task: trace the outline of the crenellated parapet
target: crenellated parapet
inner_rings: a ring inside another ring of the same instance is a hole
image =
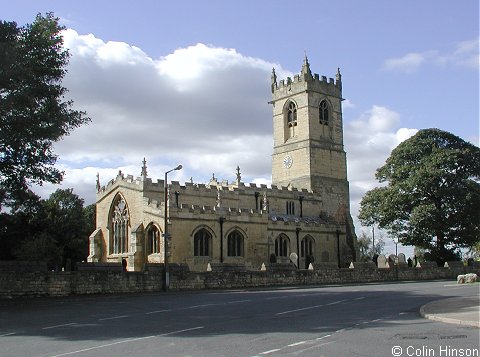
[[[289,77],[282,79],[277,82],[277,77],[274,69],[273,68],[271,79],[271,86],[273,101],[277,100],[290,95],[289,92],[299,92],[307,90],[324,93],[333,96],[342,98],[342,83],[340,71],[338,68],[335,78],[327,78],[327,77],[316,73],[312,74],[306,55],[305,57],[304,63],[300,74],[295,74],[293,78]]]
[[[140,190],[146,192],[163,192],[164,188],[164,180],[158,180],[154,183],[151,178],[143,177],[136,177],[135,179],[133,175],[124,175],[120,170],[118,174],[114,179],[112,179],[102,186],[99,183],[99,178],[97,175],[97,201],[101,199],[120,187],[128,189],[136,190]]]

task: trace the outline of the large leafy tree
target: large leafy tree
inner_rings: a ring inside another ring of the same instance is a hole
[[[51,12],[44,16],[38,15],[33,23],[19,28],[15,22],[0,21],[0,200],[0,209],[2,203],[11,205],[13,201],[21,199],[28,190],[30,184],[40,184],[44,182],[59,183],[63,174],[53,166],[58,159],[53,150],[53,144],[70,133],[72,129],[86,123],[90,120],[83,111],[72,110],[73,102],[64,98],[67,92],[61,83],[65,74],[70,54],[64,47],[61,33],[62,27]]]
[[[480,149],[452,134],[438,129],[425,129],[403,142],[394,149],[384,165],[377,170],[376,179],[387,186],[378,187],[366,193],[361,202],[359,218],[363,225],[378,224],[405,245],[414,245],[429,250],[435,260],[440,263],[455,257],[457,249],[475,246],[480,239]]]
[[[88,236],[93,230],[95,223],[95,206],[91,205],[84,208],[84,201],[75,194],[72,189],[57,189],[47,200],[39,200],[35,206],[35,210],[32,214],[30,208],[17,211],[13,215],[23,227],[23,232],[29,232],[28,237],[22,238],[15,230],[9,233],[13,235],[17,234],[16,246],[12,251],[13,256],[22,260],[46,260],[50,268],[70,267],[70,263],[85,260],[88,254]]]

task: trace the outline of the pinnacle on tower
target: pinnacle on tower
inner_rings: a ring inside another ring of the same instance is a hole
[[[241,181],[241,177],[240,168],[238,165],[236,171],[237,172],[236,175],[236,181],[237,185],[239,185]]]
[[[305,51],[304,61],[302,67],[301,74],[304,79],[308,79],[312,78],[312,74],[306,53]]]
[[[141,176],[144,181],[147,177],[147,169],[145,156],[142,162],[143,166],[142,164]]]
[[[100,179],[99,173],[97,171],[96,180],[96,184],[97,192],[99,192],[101,188]]]
[[[275,68],[272,68],[271,81],[271,88],[272,94],[277,87],[277,78],[275,70]]]
[[[340,72],[340,68],[338,66],[336,76],[336,84],[340,89],[340,90],[342,89],[342,85],[341,78],[342,77]]]

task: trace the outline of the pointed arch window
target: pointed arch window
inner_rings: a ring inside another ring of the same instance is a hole
[[[290,101],[287,110],[287,122],[289,126],[292,126],[297,125],[297,109],[296,104]]]
[[[286,123],[285,128],[285,140],[296,136],[297,116],[297,107],[295,103],[293,101],[289,101],[286,107],[285,108],[285,119]]]
[[[211,254],[211,235],[207,230],[203,229],[200,229],[194,236],[194,256],[210,256]]]
[[[319,118],[320,124],[325,125],[329,125],[330,117],[330,113],[327,101],[326,100],[322,100],[319,106]]]
[[[127,205],[122,196],[118,196],[114,203],[114,207],[111,219],[112,239],[112,248],[111,250],[113,254],[119,254],[128,252],[128,237],[129,219],[129,215]]]
[[[288,256],[289,248],[289,241],[288,237],[284,236],[280,236],[276,238],[275,243],[275,255],[278,257],[286,257]]]
[[[304,238],[303,238],[301,242],[301,256],[302,258],[315,255],[314,254],[314,241],[312,237],[308,236]]]
[[[154,225],[153,225],[148,229],[147,234],[147,254],[161,253],[160,252],[160,232],[158,228]]]
[[[236,230],[235,230],[228,235],[227,242],[227,255],[231,257],[242,257],[244,254],[244,240],[242,235]]]

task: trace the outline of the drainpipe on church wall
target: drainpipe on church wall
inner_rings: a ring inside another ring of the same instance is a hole
[[[219,217],[220,229],[220,262],[223,263],[223,224],[225,220],[225,218],[223,217]]]
[[[341,268],[340,253],[340,230],[337,229],[336,231],[337,243],[337,253],[338,267]]]
[[[300,261],[300,252],[299,247],[300,249],[299,240],[299,233],[301,230],[301,228],[297,227],[296,230],[296,235],[297,253],[297,269],[300,269],[299,263]]]

